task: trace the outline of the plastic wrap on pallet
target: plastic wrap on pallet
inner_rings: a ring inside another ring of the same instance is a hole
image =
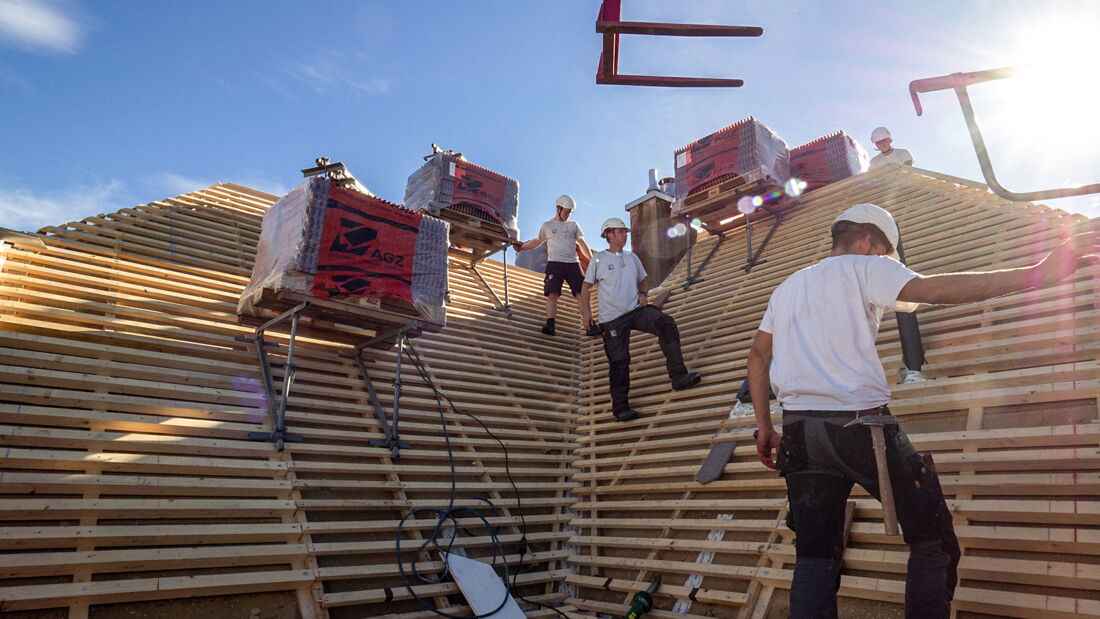
[[[807,183],[805,191],[811,191],[867,170],[869,165],[868,155],[858,141],[841,130],[792,149],[790,153],[790,166],[791,176]]]
[[[674,162],[675,172],[675,196],[674,210],[678,210],[687,196],[720,183],[730,178],[759,169],[765,178],[777,184],[783,184],[789,177],[789,152],[784,140],[762,123],[752,116],[676,150]]]
[[[408,178],[404,200],[407,208],[437,215],[442,208],[449,208],[482,219],[499,224],[512,239],[519,239],[519,231],[517,222],[519,185],[517,181],[481,167],[448,152],[441,152],[434,155]]]
[[[285,290],[316,298],[355,302],[357,298],[389,298],[408,302],[410,318],[419,318],[443,326],[446,318],[447,262],[449,223],[337,185],[327,178],[315,177],[305,181],[270,208],[264,217],[252,276],[240,299],[238,313],[244,315],[258,315],[253,303],[262,289]]]

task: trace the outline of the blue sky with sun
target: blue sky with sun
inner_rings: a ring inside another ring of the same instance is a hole
[[[578,202],[576,217],[592,238],[604,217],[624,215],[623,206],[645,192],[649,167],[671,176],[674,148],[753,114],[794,146],[841,129],[871,149],[870,130],[885,124],[922,167],[966,178],[982,178],[956,101],[951,92],[924,94],[925,116],[916,117],[906,89],[912,79],[1040,61],[1054,68],[1045,82],[975,87],[975,102],[1002,184],[1019,191],[1100,181],[1095,165],[1096,95],[1091,69],[1100,2],[926,0],[918,3],[851,1],[624,0],[623,19],[763,26],[764,36],[753,39],[688,39],[624,36],[620,72],[743,78],[743,88],[688,90],[595,85],[594,74],[602,42],[593,29],[599,0],[342,1],[329,2],[0,0],[0,227],[29,230],[191,191],[218,181],[241,183],[277,194],[290,190],[317,155],[345,162],[362,182],[386,200],[402,202],[405,183],[433,142],[520,181],[520,223],[525,239],[533,235],[560,193],[571,193]],[[1091,216],[1100,215],[1100,201],[1095,196],[1047,203]]]

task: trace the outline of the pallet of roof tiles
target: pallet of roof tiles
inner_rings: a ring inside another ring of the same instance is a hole
[[[867,153],[856,140],[842,131],[838,131],[794,148],[790,152],[790,176],[806,183],[804,191],[811,191],[867,170],[869,162]]]
[[[446,319],[448,224],[438,219],[343,187],[326,178],[312,177],[291,191],[265,214],[252,276],[238,303],[238,315],[263,319],[268,315],[261,310],[284,311],[306,300],[311,303],[311,313],[321,313],[334,320],[348,319],[374,326],[393,326],[419,320],[429,329],[442,328]]]
[[[519,183],[515,180],[474,164],[453,151],[438,151],[428,158],[426,162],[408,178],[404,200],[407,208],[425,212],[455,224],[452,230],[452,242],[458,245],[479,248],[487,243],[495,246],[518,239],[519,231],[517,222]]]
[[[737,200],[743,196],[761,195],[783,185],[789,178],[789,154],[785,141],[754,117],[750,117],[675,150],[675,182],[673,210],[676,214],[699,219],[707,223],[731,216]]]

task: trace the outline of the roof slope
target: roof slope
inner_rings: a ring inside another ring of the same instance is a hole
[[[706,373],[705,383],[687,392],[669,392],[656,341],[641,334],[633,340],[635,402],[646,416],[627,425],[609,422],[604,358],[597,340],[580,337],[575,303],[562,302],[558,338],[539,336],[543,302],[537,274],[511,271],[512,320],[495,311],[471,272],[452,261],[448,327],[414,340],[432,379],[461,411],[476,414],[508,445],[508,454],[471,418],[447,410],[445,437],[434,392],[405,363],[401,437],[413,445],[398,459],[367,442],[381,433],[356,369],[341,353],[370,334],[348,325],[322,324],[304,334],[287,421],[305,440],[280,452],[247,434],[267,426],[254,347],[235,338],[252,332],[236,322],[235,303],[248,278],[262,214],[276,197],[229,184],[44,230],[46,247],[17,243],[0,254],[0,474],[0,555],[4,556],[3,610],[69,608],[74,618],[96,609],[131,612],[165,599],[152,613],[181,613],[183,597],[206,596],[209,617],[229,614],[237,598],[266,609],[289,605],[305,617],[429,617],[403,586],[393,547],[399,521],[413,509],[443,507],[451,494],[447,439],[455,453],[459,504],[479,507],[500,529],[502,546],[515,565],[522,513],[530,546],[518,581],[525,596],[578,611],[623,612],[622,601],[660,572],[665,577],[654,615],[701,616],[782,616],[793,558],[793,534],[781,525],[785,504],[782,482],[754,461],[750,417],[730,415],[749,345],[774,285],[828,251],[827,224],[844,205],[871,200],[896,213],[913,268],[926,273],[1029,264],[1067,229],[1098,226],[1044,207],[1005,203],[972,184],[913,169],[885,168],[812,192],[778,230],[757,268],[744,272],[745,240],[733,235],[689,291],[683,263],[667,283],[677,289],[668,308],[679,322],[689,365]],[[1100,504],[1096,282],[1082,275],[1053,289],[920,313],[932,382],[894,387],[894,406],[919,448],[934,450],[965,549],[958,611],[1018,617],[1100,616]],[[843,586],[847,616],[899,616],[905,548],[882,534],[878,503],[859,493]],[[704,487],[691,480],[713,441],[721,435],[741,442],[723,478]],[[394,352],[371,351],[370,371],[387,412],[392,404]],[[459,543],[472,557],[488,557],[492,541],[471,515],[461,520]],[[454,584],[415,582],[415,590],[431,604],[466,613]],[[879,346],[889,374],[902,365],[893,318],[886,317]],[[432,534],[437,522],[422,511],[405,524],[403,549]],[[501,266],[490,261],[479,268],[496,291],[503,289]],[[715,242],[704,238],[699,256]]]
[[[268,427],[254,345],[235,339],[253,333],[235,318],[236,299],[248,279],[262,215],[276,197],[228,183],[200,191],[43,230],[46,248],[16,243],[0,256],[0,443],[5,449],[0,480],[0,548],[6,581],[0,589],[2,610],[70,608],[73,617],[99,606],[205,596],[208,616],[236,616],[228,594],[274,593],[250,604],[265,609],[296,605],[303,616],[359,617],[422,610],[402,584],[393,547],[399,521],[412,508],[444,507],[451,487],[448,442],[456,457],[457,505],[480,509],[496,525],[514,570],[522,513],[530,545],[519,580],[523,593],[546,602],[566,597],[556,592],[562,569],[574,418],[576,313],[562,317],[565,336],[552,341],[538,334],[542,305],[539,277],[516,271],[508,281],[517,318],[504,319],[465,268],[452,268],[449,327],[414,341],[434,382],[462,413],[476,414],[507,446],[507,452],[472,418],[446,411],[446,437],[436,397],[406,359],[400,425],[402,439],[412,444],[399,459],[367,442],[380,436],[379,424],[353,361],[339,355],[372,333],[332,323],[304,333],[295,359],[298,366],[287,417],[290,430],[305,437],[280,454],[270,442],[249,440],[249,433]],[[393,399],[395,353],[369,350],[369,369],[387,414]],[[473,558],[489,554],[491,541],[473,513],[465,512],[459,546]],[[430,603],[464,613],[454,585],[412,582]],[[437,522],[426,511],[404,523],[406,547],[431,534]],[[479,268],[498,293],[502,287],[500,264],[488,263]],[[168,605],[152,613],[178,617],[190,611]],[[284,345],[274,350],[278,385]]]
[[[579,570],[566,581],[581,588],[573,604],[588,611],[620,612],[631,592],[645,588],[656,572],[665,576],[656,607],[707,616],[783,616],[794,560],[793,533],[784,526],[786,503],[783,481],[756,461],[751,410],[730,411],[745,372],[746,356],[772,289],[788,275],[829,253],[828,225],[844,207],[869,201],[889,209],[899,222],[911,268],[926,273],[1010,267],[1034,263],[1068,231],[1098,230],[1100,222],[1034,205],[1004,202],[972,183],[916,169],[894,166],[854,177],[806,195],[778,229],[762,257],[768,261],[745,273],[746,247],[743,233],[726,240],[698,282],[685,292],[686,264],[682,262],[665,283],[675,291],[666,309],[678,320],[688,367],[705,375],[702,385],[686,392],[669,391],[656,338],[639,335],[633,343],[632,402],[644,416],[626,424],[611,422],[602,350],[592,341],[585,348],[576,475],[580,534],[571,540],[580,550],[569,562]],[[1099,268],[1049,289],[1012,295],[973,305],[924,309],[918,313],[932,382],[893,386],[895,411],[918,449],[933,451],[964,550],[956,610],[1011,617],[1100,616],[1100,499],[1098,398],[1100,382],[1096,332]],[[884,537],[879,504],[857,488],[855,521],[845,558],[842,616],[899,616],[907,551],[901,540]],[[693,476],[718,438],[739,441],[723,478],[706,485],[696,483]],[[885,316],[878,343],[889,377],[902,365],[893,314]],[[712,236],[696,246],[701,257],[716,241]],[[759,222],[758,244],[770,222]]]

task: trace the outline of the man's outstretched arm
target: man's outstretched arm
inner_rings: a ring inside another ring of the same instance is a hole
[[[769,368],[772,358],[772,334],[764,331],[758,331],[748,356],[748,378],[750,393],[758,426],[756,441],[758,457],[765,466],[774,469],[773,451],[779,447],[780,435],[775,431],[771,418],[769,398],[770,390],[770,377]]]
[[[1005,270],[920,276],[911,280],[903,287],[898,296],[898,301],[934,304],[956,304],[980,301],[1027,289],[1051,286],[1072,274],[1081,267],[1100,263],[1100,233],[1094,232],[1069,237],[1036,265]]]

